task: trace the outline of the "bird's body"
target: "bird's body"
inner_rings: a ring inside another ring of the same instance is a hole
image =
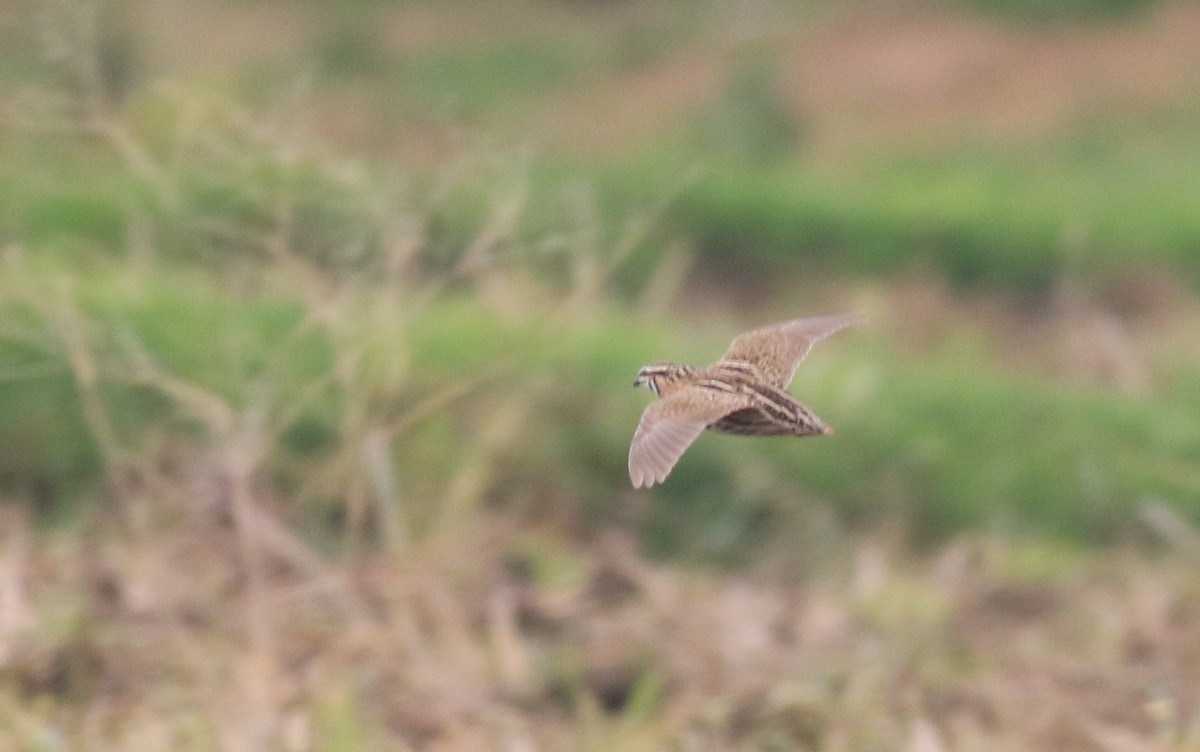
[[[748,332],[736,338],[720,361],[703,369],[676,363],[659,363],[643,366],[635,383],[656,393],[661,399],[646,407],[630,448],[629,473],[634,487],[651,486],[665,479],[684,451],[704,429],[745,436],[802,436],[831,434],[831,428],[785,390],[795,370],[815,342],[861,319],[854,316],[826,316],[792,321]]]

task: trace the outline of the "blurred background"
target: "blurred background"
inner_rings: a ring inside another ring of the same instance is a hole
[[[483,0],[9,0],[0,3],[0,749],[279,750],[1200,750],[1200,17],[1200,5],[1166,0],[857,1]],[[629,385],[641,364],[661,360],[708,364],[744,329],[800,316],[865,312],[871,322],[820,344],[790,388],[837,432],[804,442],[702,435],[663,486],[634,492],[625,471],[628,442],[650,395]]]

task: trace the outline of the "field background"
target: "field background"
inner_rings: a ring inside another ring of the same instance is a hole
[[[1200,750],[1200,5],[1162,0],[827,2],[668,0],[297,0],[12,0],[0,3],[0,750],[164,750]],[[837,434],[803,442],[703,435],[661,488],[634,492],[624,470],[629,437],[650,395],[629,385],[646,361],[711,362],[739,330],[788,318],[846,311],[866,312],[871,322],[820,344],[791,387]]]

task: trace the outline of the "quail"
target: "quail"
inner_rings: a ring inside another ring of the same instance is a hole
[[[731,434],[750,436],[802,436],[831,434],[833,430],[811,411],[785,391],[799,365],[816,342],[848,326],[862,322],[858,315],[832,315],[798,319],[749,331],[735,338],[718,363],[702,368],[670,362],[648,364],[639,370],[634,386],[645,386],[661,398],[645,408],[631,444],[628,462],[630,478],[635,488],[650,487],[665,480],[687,447],[706,429]]]

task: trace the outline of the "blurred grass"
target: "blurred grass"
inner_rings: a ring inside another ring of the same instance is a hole
[[[77,134],[23,133],[0,168],[0,228],[12,241],[4,284],[4,319],[14,323],[0,433],[35,450],[13,453],[0,473],[13,486],[45,489],[59,478],[98,479],[106,452],[88,422],[65,331],[77,326],[96,359],[120,441],[196,428],[164,408],[162,391],[130,377],[146,364],[214,397],[235,415],[260,409],[278,421],[273,473],[337,509],[317,457],[338,457],[378,425],[396,422],[440,388],[482,379],[442,413],[394,439],[394,460],[422,499],[449,493],[488,419],[476,410],[491,404],[497,425],[540,426],[522,444],[501,439],[470,496],[519,495],[519,506],[565,494],[599,522],[613,514],[614,478],[622,478],[626,442],[643,401],[634,393],[601,397],[673,342],[702,362],[718,354],[731,332],[708,338],[638,318],[679,238],[694,250],[699,281],[776,293],[793,277],[887,280],[920,269],[962,288],[1046,301],[1066,276],[1105,280],[1150,266],[1200,280],[1200,229],[1189,191],[1200,171],[1200,143],[1179,119],[1146,131],[1134,120],[1084,122],[1075,131],[1022,146],[961,143],[832,165],[804,156],[805,130],[783,107],[768,57],[739,53],[742,63],[715,109],[636,155],[601,167],[550,156],[490,166],[464,177],[389,174],[336,158],[311,141],[292,105],[268,106],[257,121],[244,110],[178,92],[134,92],[106,130],[81,122]],[[933,539],[989,523],[1092,540],[1112,539],[1146,497],[1171,498],[1195,520],[1196,478],[1184,468],[1197,439],[1172,416],[1197,413],[1187,389],[1168,384],[1154,400],[1013,375],[967,348],[909,354],[848,346],[837,354],[845,370],[822,380],[818,362],[800,393],[846,431],[831,441],[754,445],[705,436],[639,521],[653,550],[744,551],[778,526],[782,507],[804,498],[861,523],[882,507]],[[510,39],[462,48],[436,47],[402,67],[410,92],[457,97],[487,113],[519,93],[566,86],[606,49],[599,32],[585,45],[540,37],[537,46]],[[376,64],[329,60],[344,76],[378,76]],[[701,146],[709,157],[695,178],[680,145]],[[356,25],[337,34],[375,34],[353,13]],[[65,324],[47,300],[78,313]],[[876,342],[896,332],[842,335]]]
[[[6,453],[0,475],[16,485],[42,486],[80,475],[96,480],[103,459],[84,417],[63,328],[72,326],[86,332],[120,442],[134,452],[138,436],[193,435],[195,420],[165,408],[164,396],[138,376],[144,358],[169,376],[214,396],[236,414],[256,408],[281,419],[275,465],[297,475],[289,484],[311,485],[315,459],[354,442],[345,423],[360,401],[378,425],[397,420],[425,394],[475,375],[485,380],[409,436],[396,436],[396,464],[415,494],[436,504],[475,445],[482,420],[530,391],[539,403],[532,433],[506,447],[484,485],[535,497],[567,496],[603,519],[615,514],[629,433],[645,400],[625,384],[641,362],[673,352],[702,363],[724,348],[724,336],[638,335],[642,323],[627,314],[592,309],[587,326],[550,325],[536,316],[501,317],[478,299],[451,295],[433,305],[390,305],[387,317],[318,321],[303,297],[275,292],[246,297],[198,273],[160,265],[140,274],[119,263],[75,277],[66,268],[37,272],[13,262],[2,282],[6,339],[0,437],[27,451]],[[1200,446],[1194,380],[1168,386],[1155,400],[1004,376],[999,365],[977,357],[975,347],[946,347],[917,359],[885,355],[869,344],[891,335],[883,331],[850,332],[814,355],[797,380],[796,392],[840,430],[831,440],[757,442],[754,446],[717,436],[703,436],[641,518],[649,546],[660,553],[751,550],[764,536],[796,534],[780,524],[780,505],[825,504],[846,520],[866,524],[884,509],[932,540],[989,524],[1098,542],[1126,534],[1141,504],[1151,498],[1169,498],[1189,519],[1200,520],[1199,477],[1187,467]],[[355,292],[336,303],[350,312],[380,304],[387,288]],[[79,322],[62,321],[52,310],[62,305],[79,312]],[[284,290],[286,278],[267,277],[266,288]]]
[[[424,55],[401,65],[399,75],[403,86],[417,101],[436,110],[445,109],[467,118],[481,112],[494,113],[497,107],[519,107],[522,98],[568,84],[573,76],[578,76],[587,64],[578,45],[566,40],[546,40],[543,36],[525,40],[513,39],[493,47],[475,47]]]
[[[808,123],[789,107],[768,54],[780,16],[726,16],[715,6],[543,6],[547,27],[581,13],[597,22],[560,37],[475,28],[478,42],[392,52],[368,2],[315,14],[335,31],[303,38],[322,79],[305,95],[237,97],[296,75],[285,62],[155,89],[132,12],[100,39],[101,91],[89,91],[76,58],[32,61],[20,45],[2,45],[0,79],[28,83],[40,97],[6,96],[0,177],[0,747],[142,749],[829,749],[1198,749],[1195,607],[1200,497],[1200,383],[1193,318],[1200,232],[1192,203],[1200,159],[1190,118],[1100,117],[1021,144],[957,140],[931,148],[893,143],[845,162],[810,150]],[[450,109],[455,123],[496,125],[553,108],[555,94],[606,73],[636,74],[689,45],[733,63],[715,101],[614,160],[552,153],[509,158],[491,144],[475,159],[418,170],[382,153],[339,156],[314,127],[321,95],[358,86],[390,107]],[[636,493],[626,485],[627,442],[650,395],[628,385],[647,360],[711,361],[741,327],[819,311],[828,302],[870,309],[874,323],[823,343],[799,372],[793,391],[838,430],[833,437],[800,441],[701,436],[663,487]],[[1102,291],[1145,268],[1164,278],[1122,319]],[[1070,352],[1101,337],[1140,376],[1122,380]],[[1074,19],[1117,4],[1064,5]],[[716,25],[744,36],[709,46]],[[136,55],[103,41],[129,38]]]
[[[1190,129],[1171,129],[1152,138],[1138,124],[1087,130],[1047,142],[1021,147],[980,144],[896,153],[857,164],[833,166],[802,162],[764,165],[712,158],[698,176],[678,194],[665,219],[669,231],[692,239],[703,267],[714,277],[733,275],[763,284],[800,266],[811,273],[844,273],[888,278],[917,268],[932,271],[964,289],[1003,290],[1019,295],[1044,296],[1065,273],[1078,273],[1094,279],[1115,279],[1140,268],[1162,266],[1180,271],[1193,286],[1200,278],[1200,226],[1190,198],[1200,173],[1200,146]],[[664,152],[600,169],[599,183],[612,201],[645,193],[651,185],[664,192],[674,187],[665,179],[687,171]]]
[[[1069,23],[1122,20],[1134,19],[1154,6],[1156,0],[1063,0],[1051,3],[1037,2],[1033,0],[973,0],[972,5],[980,9],[1017,23],[1033,24],[1049,22]]]

